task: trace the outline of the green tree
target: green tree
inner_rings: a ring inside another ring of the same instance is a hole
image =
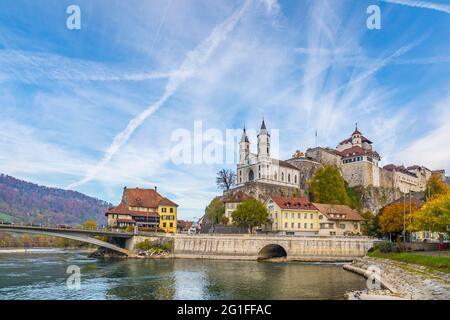
[[[234,224],[240,227],[245,228],[251,233],[252,233],[254,227],[261,226],[267,223],[268,219],[269,213],[265,206],[259,201],[255,199],[251,198],[239,204],[236,209],[232,214],[232,219]]]
[[[206,208],[205,211],[206,216],[211,223],[214,224],[218,224],[222,222],[224,217],[225,211],[225,207],[220,197],[215,197]]]
[[[311,197],[314,202],[332,204],[339,204],[350,205],[350,199],[347,193],[345,181],[336,167],[332,166],[324,166],[326,167],[319,168],[310,183],[309,190]]]
[[[431,199],[436,195],[443,194],[449,192],[449,186],[441,179],[439,175],[433,174],[429,179],[426,186],[425,194],[425,198],[427,201]]]
[[[97,229],[97,225],[96,221],[92,219],[88,219],[83,225],[84,228],[89,230],[93,230]]]
[[[381,232],[379,222],[379,217],[378,215],[374,215],[372,212],[368,211],[364,212],[361,216],[364,218],[364,222],[362,224],[362,233],[367,236],[373,237],[377,237],[377,238],[381,236]]]
[[[427,230],[435,232],[443,232],[447,230],[448,226],[450,226],[450,191],[443,194],[436,194],[426,202],[422,208],[413,214],[413,228],[416,230]]]

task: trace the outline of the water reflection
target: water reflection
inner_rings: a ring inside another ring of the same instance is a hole
[[[340,299],[346,291],[364,288],[365,282],[363,278],[343,270],[341,266],[313,264],[206,260],[100,260],[87,258],[86,254],[72,253],[52,254],[17,255],[5,254],[0,255],[0,299]],[[67,267],[74,264],[80,266],[82,275],[80,290],[70,290],[66,287]]]

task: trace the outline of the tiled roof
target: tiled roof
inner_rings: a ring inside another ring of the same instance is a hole
[[[222,201],[225,203],[237,203],[242,202],[251,198],[251,197],[244,193],[244,192],[240,190],[235,193],[229,196],[225,196]]]
[[[272,159],[272,163],[281,167],[289,168],[290,169],[299,170],[299,169],[288,162],[287,161]]]
[[[316,208],[330,220],[339,220],[356,221],[360,221],[365,220],[356,211],[345,205],[323,204],[317,203],[313,203],[314,207]],[[336,217],[331,215],[338,215],[344,217]]]
[[[400,172],[404,174],[412,176],[417,178],[417,176],[415,173],[408,171],[408,169],[403,166],[397,166],[393,164],[388,164],[390,165],[386,165],[382,168],[385,170],[393,172]]]
[[[344,158],[345,158],[353,156],[365,155],[370,156],[375,158],[380,159],[380,158],[379,154],[375,151],[367,150],[361,147],[357,146],[353,146],[349,148],[341,151],[338,153]]]
[[[281,209],[285,209],[310,210],[316,210],[316,208],[305,198],[296,198],[290,197],[276,196],[272,196],[271,198]]]
[[[349,138],[348,138],[340,142],[339,145],[342,145],[347,143],[351,143],[352,141],[352,137],[351,137]],[[371,141],[367,138],[363,136],[361,136],[361,140],[363,144],[365,142],[371,144],[372,144],[372,141]]]
[[[156,211],[160,205],[169,206],[174,206],[178,207],[178,205],[172,201],[166,198],[159,194],[156,190],[152,189],[128,188],[124,188],[124,190],[121,203],[116,207],[109,209],[106,215],[111,214],[124,214],[138,216],[147,216],[158,215]],[[129,207],[139,207],[148,209],[152,209],[156,212],[145,212],[133,210],[129,210]]]

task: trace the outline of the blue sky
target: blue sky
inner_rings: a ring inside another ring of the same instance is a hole
[[[73,189],[115,203],[119,202],[123,186],[158,187],[160,192],[180,204],[180,218],[190,219],[201,216],[209,200],[218,193],[215,183],[215,173],[221,168],[233,165],[174,164],[170,155],[174,145],[171,136],[174,130],[182,128],[193,131],[194,121],[202,121],[204,129],[239,129],[245,121],[248,128],[257,128],[264,115],[269,128],[279,129],[281,158],[287,159],[298,149],[302,150],[315,145],[314,133],[317,128],[319,145],[333,147],[352,132],[356,121],[363,133],[373,141],[385,164],[425,165],[431,169],[450,169],[450,2],[442,0],[431,2],[407,0],[306,0],[302,1],[266,0],[211,1],[207,0],[123,1],[100,0],[72,1],[53,0],[29,1],[0,1],[0,171],[35,183]],[[382,30],[368,30],[366,8],[373,3],[381,8]],[[66,9],[71,3],[81,7],[81,30],[68,30]]]

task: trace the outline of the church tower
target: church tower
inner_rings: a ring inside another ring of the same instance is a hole
[[[362,135],[360,131],[359,131],[356,123],[356,128],[352,135],[352,143],[353,145],[362,146]]]
[[[258,133],[257,139],[258,137],[258,160],[261,161],[266,161],[270,159],[270,135],[267,130],[264,119],[263,119],[259,134]]]
[[[247,135],[245,125],[243,131],[243,132],[239,145],[239,164],[246,164],[248,161],[250,153],[250,143]]]

